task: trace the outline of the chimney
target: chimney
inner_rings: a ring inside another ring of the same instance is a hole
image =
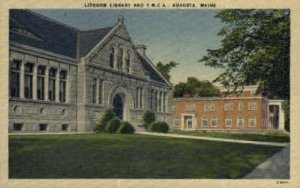
[[[136,48],[137,51],[140,55],[145,56],[146,55],[146,51],[147,47],[144,45],[137,45]]]
[[[124,17],[122,16],[118,16],[118,22],[120,23],[124,23]]]

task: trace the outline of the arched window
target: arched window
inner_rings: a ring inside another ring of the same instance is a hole
[[[126,59],[126,66],[125,70],[128,74],[129,73],[130,67],[130,61],[131,55],[130,57],[130,52],[128,49]]]
[[[110,67],[113,68],[114,66],[114,60],[115,50],[113,46],[111,46],[109,52],[109,59]]]

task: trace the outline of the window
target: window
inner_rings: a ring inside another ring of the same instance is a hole
[[[225,103],[224,106],[224,111],[232,111],[233,109],[233,104],[231,103]]]
[[[60,102],[66,102],[66,89],[67,75],[67,71],[63,70],[61,70],[60,73],[60,78],[59,93],[59,98]]]
[[[244,120],[243,117],[238,117],[237,122],[237,128],[242,128],[244,124]]]
[[[42,131],[46,131],[47,129],[47,124],[39,124],[39,130]]]
[[[226,118],[225,121],[225,126],[228,127],[232,127],[232,118]]]
[[[130,51],[127,51],[126,63],[126,67],[125,70],[128,74],[129,73],[130,67],[130,57],[131,59],[130,55]]]
[[[119,70],[121,70],[123,65],[123,49],[121,49],[119,50],[118,59],[118,64],[117,65],[119,66],[117,66]]]
[[[189,103],[191,104],[186,104],[185,106],[185,110],[189,112],[194,111],[196,111],[196,106],[197,105],[193,104]]]
[[[63,131],[67,131],[68,129],[68,124],[62,124],[61,130]]]
[[[99,80],[98,87],[98,103],[101,104],[102,104],[102,99],[103,85],[103,80]]]
[[[44,66],[39,66],[37,70],[37,99],[42,100],[44,100],[45,83],[45,71],[46,67]]]
[[[193,127],[193,117],[188,115],[186,116],[184,116],[184,128],[187,129],[192,129]]]
[[[256,125],[256,118],[254,117],[250,118],[249,119],[248,126],[251,127],[255,127]]]
[[[249,102],[248,105],[248,110],[252,111],[256,110],[256,103],[254,102]]]
[[[19,60],[13,60],[10,64],[10,96],[13,97],[20,97],[20,79],[20,71],[21,61]]]
[[[150,109],[153,110],[153,102],[154,96],[153,98],[154,92],[152,88],[150,91],[150,98],[149,102],[150,106]]]
[[[33,85],[33,64],[31,63],[26,63],[25,66],[25,71],[24,88],[24,94],[25,98],[32,99]]]
[[[205,117],[202,117],[202,122],[201,126],[203,127],[207,127],[208,123],[208,121],[207,117],[203,116]]]
[[[144,108],[143,107],[143,88],[140,88],[140,98],[139,96],[140,102],[139,100],[140,105],[140,109]]]
[[[174,128],[179,128],[180,124],[180,120],[176,118],[174,118],[173,122],[174,120]]]
[[[23,125],[23,124],[18,123],[14,123],[13,126],[13,130],[16,131],[22,131]]]
[[[162,104],[163,105],[162,108],[162,112],[166,112],[166,93],[163,93],[162,96],[163,99]]]
[[[213,118],[212,116],[211,123],[211,127],[217,127],[218,123],[218,118],[214,116]]]
[[[205,104],[204,107],[204,111],[215,111],[215,104],[213,104],[207,103],[209,104]]]
[[[113,68],[114,68],[114,61],[115,51],[113,47],[110,48],[110,54],[109,52],[110,56],[109,63],[110,63],[110,67]]]
[[[55,96],[56,88],[55,90],[56,78],[56,73],[57,73],[56,69],[52,68],[50,68],[49,71],[49,80],[48,85],[49,83],[48,88],[48,96],[50,101],[55,101],[56,95]]]
[[[238,104],[238,110],[241,111],[243,110],[243,104],[244,103],[240,102]]]
[[[92,93],[92,102],[95,103],[96,103],[97,91],[97,78],[93,78],[92,89],[93,90]]]

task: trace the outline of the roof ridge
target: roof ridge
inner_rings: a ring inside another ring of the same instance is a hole
[[[114,27],[112,26],[108,27],[106,27],[94,29],[88,30],[79,30],[81,33],[86,32],[91,32],[101,30],[107,29],[111,29]]]
[[[61,22],[48,17],[41,14],[28,9],[16,9],[18,10],[22,10],[32,14],[41,18],[48,21],[55,23],[64,27],[68,27],[67,28],[75,30],[76,32],[80,32],[81,31],[77,28],[66,24]]]

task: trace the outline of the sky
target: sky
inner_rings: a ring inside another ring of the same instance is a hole
[[[214,49],[219,47],[221,38],[217,37],[217,33],[223,24],[214,17],[218,10],[199,10],[167,9],[151,10],[139,9],[141,10],[123,9],[106,10],[100,9],[94,10],[66,9],[49,9],[32,10],[45,16],[81,30],[86,30],[112,26],[117,22],[117,18],[122,15],[125,19],[125,25],[134,44],[138,45],[142,44],[147,46],[147,55],[155,65],[158,62],[167,63],[174,61],[180,64],[171,71],[171,83],[176,84],[179,82],[185,82],[187,78],[191,76],[196,77],[200,80],[207,80],[212,81],[224,70],[217,68],[213,68],[206,66],[202,63],[198,62],[206,53],[206,49]]]

